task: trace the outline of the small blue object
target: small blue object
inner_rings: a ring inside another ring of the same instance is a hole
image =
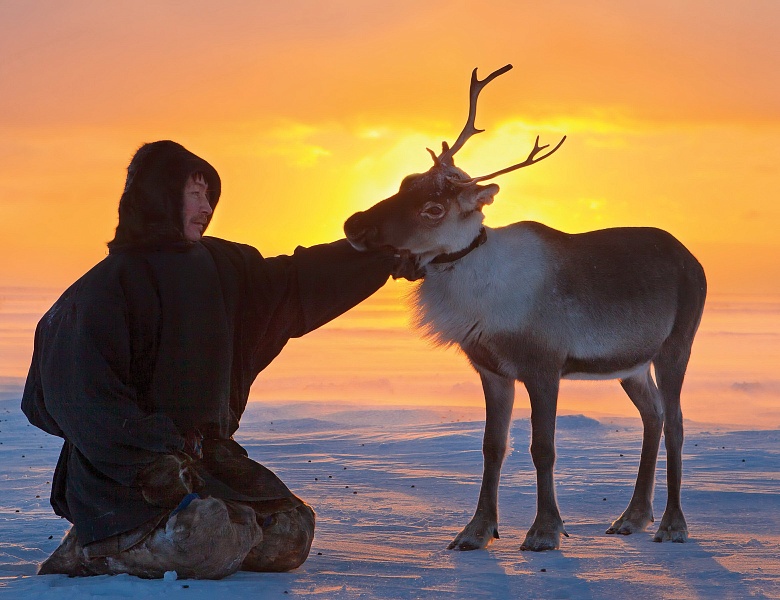
[[[195,493],[189,493],[184,497],[176,508],[171,512],[170,517],[174,516],[181,511],[187,508],[192,501],[196,499],[200,499],[199,494]]]

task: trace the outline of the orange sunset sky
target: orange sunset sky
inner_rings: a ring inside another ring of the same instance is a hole
[[[491,227],[529,218],[572,232],[615,225],[655,225],[671,230],[705,262],[712,292],[780,293],[780,170],[780,42],[780,3],[770,0],[522,2],[404,1],[99,2],[68,0],[45,2],[0,1],[0,249],[0,282],[65,286],[105,255],[105,242],[112,237],[126,165],[138,145],[158,139],[175,139],[212,162],[222,174],[224,191],[210,234],[257,245],[267,256],[340,236],[344,218],[395,191],[403,175],[428,169],[431,160],[424,149],[455,138],[465,119],[469,73],[476,65],[482,76],[509,62],[516,66],[483,92],[477,124],[487,130],[464,147],[457,163],[475,176],[524,159],[538,132],[546,142],[570,136],[559,154],[544,163],[500,178],[501,193],[486,213]]]
[[[209,234],[256,245],[266,256],[341,237],[344,218],[395,192],[404,175],[429,169],[431,161],[426,149],[455,139],[466,118],[469,75],[476,66],[481,77],[510,62],[515,68],[492,83],[481,95],[477,126],[486,129],[458,154],[457,163],[474,177],[525,159],[537,134],[550,144],[567,134],[562,150],[545,162],[498,178],[502,190],[485,216],[491,227],[531,218],[571,233],[611,226],[657,226],[671,231],[697,255],[707,270],[711,297],[731,294],[780,295],[780,70],[780,2],[769,0],[424,1],[344,0],[121,2],[0,0],[0,285],[62,289],[106,255],[105,243],[112,237],[127,163],[141,143],[172,138],[213,163],[223,178],[223,194]]]

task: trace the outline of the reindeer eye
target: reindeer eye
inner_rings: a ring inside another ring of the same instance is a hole
[[[421,216],[433,219],[438,219],[444,216],[446,211],[443,205],[436,203],[432,203],[425,205],[421,211]]]

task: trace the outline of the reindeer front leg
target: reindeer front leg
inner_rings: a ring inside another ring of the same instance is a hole
[[[555,460],[555,432],[559,378],[540,378],[524,381],[530,397],[532,430],[531,453],[537,474],[537,513],[533,524],[529,530],[520,550],[540,551],[560,548],[561,534],[567,536],[559,511],[555,495],[553,472]]]
[[[498,529],[498,490],[501,467],[506,453],[508,436],[514,399],[514,380],[488,372],[480,371],[486,404],[486,422],[483,443],[484,470],[479,498],[475,514],[467,526],[462,530],[447,549],[470,550],[485,548],[495,539],[499,538]]]

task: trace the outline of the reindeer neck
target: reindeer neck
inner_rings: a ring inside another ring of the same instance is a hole
[[[428,264],[446,264],[455,262],[461,259],[485,243],[487,239],[487,233],[485,227],[481,227],[479,232],[470,245],[460,250],[450,253],[440,254],[433,258]]]

